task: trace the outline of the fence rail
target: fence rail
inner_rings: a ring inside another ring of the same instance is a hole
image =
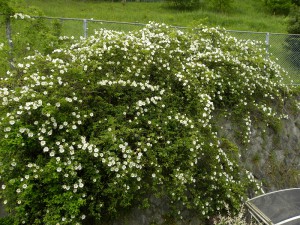
[[[227,30],[227,32],[239,39],[252,40],[257,40],[264,44],[264,47],[266,51],[266,57],[270,57],[278,62],[278,64],[287,71],[290,77],[286,80],[289,84],[296,85],[300,85],[300,35],[296,34],[288,34],[265,32],[238,31],[236,30]],[[89,19],[50,17],[31,16],[30,19],[49,21],[57,21],[61,24],[62,34],[64,36],[73,36],[76,38],[82,37],[86,38],[93,33],[93,30],[104,28],[114,30],[130,31],[139,29],[147,24],[136,22],[122,22],[116,21],[96,20],[92,18]],[[16,30],[18,33],[22,24],[26,22],[26,18],[19,16],[13,21],[17,21],[12,26],[12,35],[16,34]],[[5,28],[2,22],[2,34],[6,33]],[[177,27],[175,28],[184,29],[187,27]],[[0,38],[4,36],[0,36]]]

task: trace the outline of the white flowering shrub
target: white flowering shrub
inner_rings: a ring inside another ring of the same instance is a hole
[[[263,115],[267,118],[276,116],[272,102],[282,102],[282,93],[286,88],[281,84],[280,67],[264,58],[262,49],[257,48],[257,43],[239,41],[214,28],[204,28],[191,32],[185,32],[151,22],[146,28],[129,33],[106,30],[99,30],[95,35],[54,51],[49,55],[38,54],[28,57],[18,64],[16,71],[10,72],[1,80],[0,125],[0,172],[2,185],[1,196],[5,204],[14,216],[15,224],[81,224],[91,218],[99,220],[114,217],[119,210],[130,208],[133,204],[148,205],[147,197],[154,195],[168,199],[173,213],[179,215],[185,209],[197,210],[201,219],[224,212],[226,204],[232,209],[238,209],[247,189],[259,190],[260,186],[249,172],[243,170],[239,163],[238,153],[233,145],[219,138],[217,134],[218,127],[214,126],[214,115],[218,112],[232,111],[243,116],[239,123],[251,126],[252,115]]]

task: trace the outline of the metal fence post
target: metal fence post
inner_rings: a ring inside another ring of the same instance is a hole
[[[87,38],[87,19],[84,19],[83,22],[84,36],[84,38]]]
[[[14,67],[14,65],[13,60],[14,62],[13,55],[13,46],[12,35],[11,18],[7,16],[5,16],[5,24],[6,36],[9,48],[9,64],[11,69],[15,68]]]
[[[266,46],[266,57],[269,58],[269,54],[270,40],[270,34],[268,31],[266,34],[266,38],[265,42]]]

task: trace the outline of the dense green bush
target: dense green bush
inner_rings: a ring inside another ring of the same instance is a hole
[[[273,14],[280,15],[288,15],[291,7],[292,5],[292,1],[290,0],[265,0],[265,3],[268,8]]]
[[[286,47],[288,51],[287,59],[297,68],[300,68],[300,64],[299,60],[300,54],[300,8],[299,6],[293,6],[289,15],[289,19],[288,23],[287,30],[290,35],[288,35],[285,41]],[[294,34],[298,34],[299,35],[294,35]]]
[[[232,3],[233,5],[234,0],[211,0],[210,3],[213,9],[218,11],[220,12],[224,12],[229,11],[232,7]]]
[[[13,218],[9,216],[4,216],[6,217],[1,217],[0,220],[0,225],[12,225],[14,222]]]
[[[61,28],[62,26],[60,22],[55,20],[51,21],[40,18],[31,18],[30,16],[19,13],[17,13],[11,18],[12,26],[12,33],[14,34],[12,37],[13,48],[12,51],[12,55],[14,59],[14,63],[17,63],[19,60],[28,55],[33,54],[37,51],[47,54],[51,52],[60,45],[59,37],[61,34]],[[15,31],[18,30],[18,32]]]
[[[200,5],[200,0],[166,0],[172,8],[173,7],[179,9],[197,9]]]
[[[26,15],[26,13],[33,15],[42,15],[43,13],[38,8],[31,6],[29,7],[24,0],[0,0],[0,26],[4,33],[0,38],[0,73],[4,74],[6,70],[15,66],[19,59],[23,60],[23,57],[29,54],[33,54],[37,50],[45,54],[50,52],[56,48],[59,44],[59,37],[61,33],[61,24],[57,21],[47,21],[44,19],[39,19]]]
[[[244,127],[243,140],[248,141],[253,119],[259,115],[267,122],[281,116],[274,110],[274,101],[278,104],[283,102],[282,94],[288,90],[281,82],[281,70],[276,64],[264,57],[264,50],[255,42],[238,40],[217,29],[204,27],[192,32],[185,32],[159,24],[151,23],[144,29],[129,33],[101,30],[89,38],[55,50],[50,54],[38,54],[28,57],[17,65],[16,71],[9,71],[6,77],[1,79],[0,100],[0,172],[2,185],[1,196],[7,208],[14,216],[15,224],[80,224],[92,218],[100,220],[116,216],[118,211],[137,205],[148,206],[148,196],[154,195],[168,199],[172,212],[180,216],[184,209],[195,209],[202,219],[226,211],[225,204],[232,210],[239,208],[247,190],[259,190],[260,186],[251,174],[239,165],[239,152],[234,144],[218,137],[218,126],[214,124],[214,115],[221,113],[225,116],[236,115],[240,127]]]

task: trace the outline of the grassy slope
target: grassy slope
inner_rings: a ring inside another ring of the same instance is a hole
[[[206,7],[203,7],[198,10],[192,11],[178,11],[167,8],[165,4],[161,2],[153,3],[148,3],[128,2],[125,4],[118,2],[109,2],[69,0],[26,0],[27,4],[32,6],[36,6],[42,9],[47,16],[62,17],[93,18],[103,20],[134,22],[146,23],[149,21],[163,22],[172,25],[185,26],[189,26],[202,23],[212,26],[219,26],[224,27],[227,29],[239,30],[262,31],[286,33],[285,17],[273,16],[267,13],[264,8],[263,0],[259,0],[235,1],[233,8],[229,13],[218,13]]]

